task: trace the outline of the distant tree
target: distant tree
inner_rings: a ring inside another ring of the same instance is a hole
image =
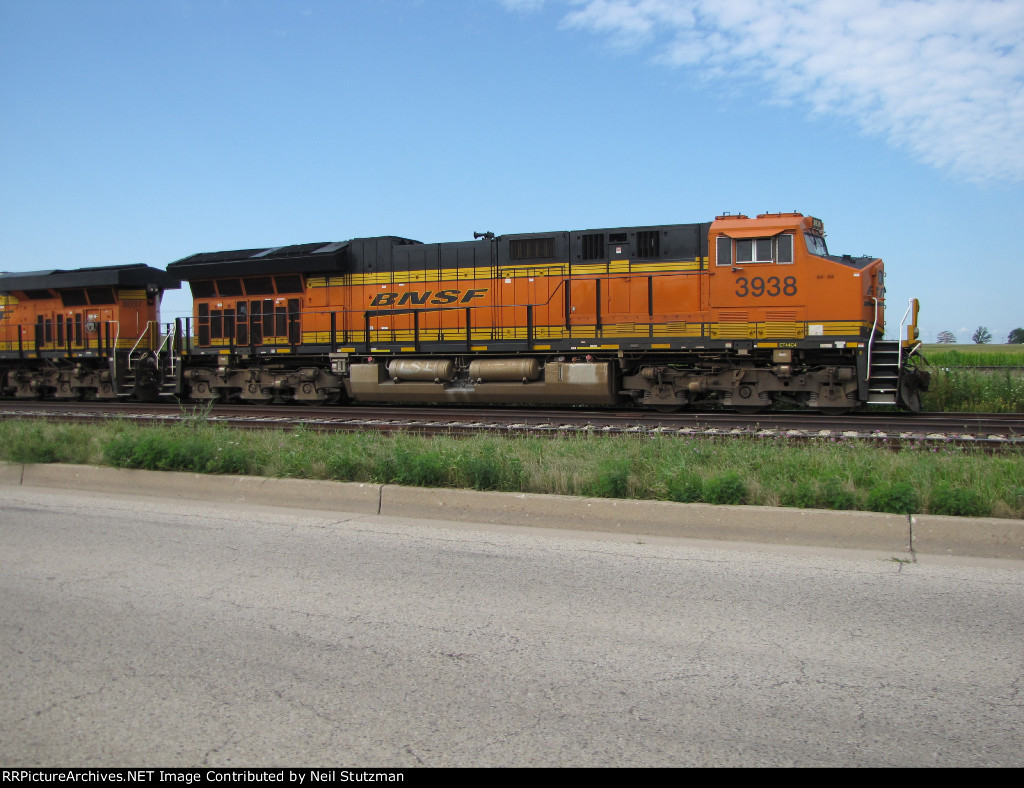
[[[972,341],[976,344],[986,344],[991,342],[992,338],[991,332],[985,326],[979,326],[972,336]]]
[[[956,338],[954,334],[950,331],[940,331],[937,336],[937,342],[943,344],[956,344]]]
[[[1016,328],[1010,332],[1007,341],[1008,344],[1024,344],[1024,328]]]

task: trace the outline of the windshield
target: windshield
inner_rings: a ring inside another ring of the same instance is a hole
[[[804,233],[805,240],[808,250],[812,255],[821,256],[827,256],[828,253],[824,237],[809,233]]]

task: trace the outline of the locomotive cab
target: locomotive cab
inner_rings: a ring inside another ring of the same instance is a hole
[[[760,401],[747,406],[750,411],[776,399],[831,412],[840,412],[866,403],[897,404],[904,361],[898,344],[883,340],[885,324],[884,263],[872,256],[835,255],[828,251],[822,220],[795,212],[755,216],[722,215],[711,225],[710,308],[719,325],[711,333],[726,341],[726,348],[750,359],[743,380],[755,383],[741,387],[738,393],[755,391]],[[728,392],[724,400],[733,405],[737,397]]]
[[[879,258],[829,255],[822,222],[818,218],[791,213],[758,215],[754,220],[742,215],[719,216],[710,228],[714,259],[711,267],[710,304],[720,323],[718,336],[739,339],[792,341],[815,337],[870,338],[873,332],[880,337],[884,329],[883,263]]]

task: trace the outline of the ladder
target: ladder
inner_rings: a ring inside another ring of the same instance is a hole
[[[154,358],[159,359],[159,350],[155,353],[150,349],[152,344],[151,334],[158,336],[159,326],[151,320],[129,351],[123,367],[118,363],[116,350],[110,361],[111,377],[117,397],[129,398],[135,396],[138,385],[147,386],[152,380],[154,369]],[[116,324],[118,337],[120,324]],[[143,380],[138,379],[141,371]],[[115,338],[114,346],[116,349],[117,343]]]
[[[868,372],[868,404],[875,404],[896,405],[898,401],[901,367],[901,343],[897,340],[876,340],[871,350]]]
[[[162,371],[160,386],[157,393],[160,398],[176,397],[180,389],[181,357],[177,342],[178,322],[168,324],[168,330],[156,352],[157,358]]]
[[[904,364],[904,356],[908,357],[918,350],[921,344],[917,340],[917,300],[912,298],[901,321],[899,336],[907,325],[907,341],[876,339],[876,330],[879,326],[878,315],[880,304],[875,298],[875,319],[868,345],[868,367],[867,371],[868,393],[868,404],[903,405],[913,410],[920,410],[920,404],[915,391],[920,387],[927,390],[927,380],[921,385],[912,385],[909,390],[902,392],[905,401],[900,402],[901,388],[903,384]],[[917,382],[911,378],[911,384]]]

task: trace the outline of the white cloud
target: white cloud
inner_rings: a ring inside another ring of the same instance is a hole
[[[1024,180],[1024,3],[1019,0],[812,0],[554,0],[565,7],[562,25],[614,36],[617,44],[632,48],[653,47],[660,62],[700,70],[707,78],[743,77],[769,83],[775,100],[803,104],[813,112],[848,117],[864,131],[910,151],[917,159],[972,181]],[[541,8],[544,0],[503,0],[505,5],[527,11]]]

